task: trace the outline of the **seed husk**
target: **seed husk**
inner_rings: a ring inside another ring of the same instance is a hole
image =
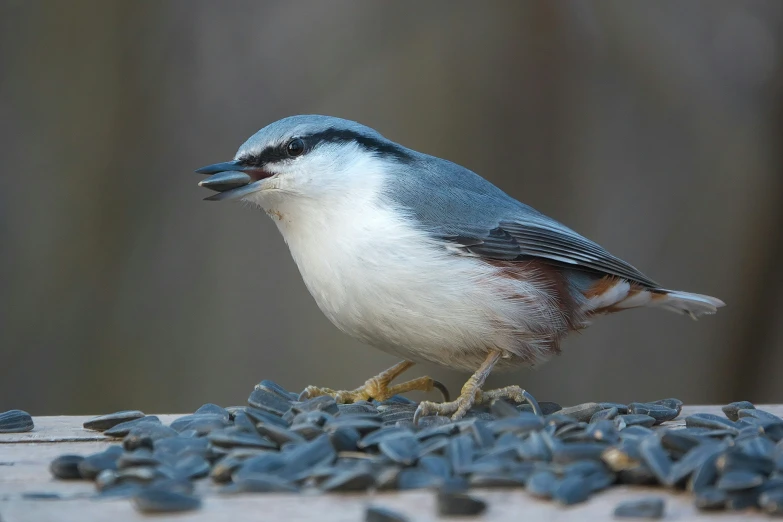
[[[597,403],[593,402],[590,402],[564,408],[556,412],[560,415],[568,416],[580,422],[588,422],[594,414],[601,410],[603,408]]]
[[[152,449],[157,440],[173,437],[177,437],[178,433],[176,430],[161,424],[149,423],[137,425],[130,430],[123,440],[123,446],[128,452],[143,447]]]
[[[433,455],[428,455],[421,458],[418,463],[418,467],[423,471],[431,475],[446,479],[451,476],[452,471],[450,461],[444,457]]]
[[[239,447],[250,448],[263,448],[274,449],[278,447],[275,443],[266,438],[262,437],[256,433],[251,434],[231,427],[220,430],[212,431],[207,437],[208,441],[216,446],[227,448],[235,448]]]
[[[643,414],[655,418],[655,425],[668,421],[674,420],[678,416],[680,411],[674,408],[671,408],[661,404],[647,403],[629,403],[628,408],[629,414]]]
[[[279,416],[269,412],[248,406],[242,411],[249,417],[251,421],[257,424],[259,423],[266,424],[274,424],[278,426],[285,427],[289,427],[289,422],[286,421]]]
[[[600,459],[607,446],[600,443],[571,443],[567,444],[560,444],[553,449],[552,454],[552,462],[560,464],[564,464],[580,460],[596,460]]]
[[[289,443],[303,443],[307,441],[304,437],[292,429],[285,428],[271,424],[258,424],[256,427],[257,432],[264,437],[270,440],[279,446],[282,446]]]
[[[99,489],[99,493],[95,496],[100,499],[118,499],[131,498],[145,489],[147,487],[141,484],[132,482],[120,483],[114,482],[116,483],[111,484]]]
[[[337,404],[338,412],[336,415],[347,415],[345,416],[360,414],[378,414],[377,408],[373,405],[369,403],[360,403],[341,404]]]
[[[769,475],[775,468],[775,464],[773,460],[765,457],[753,456],[747,454],[739,451],[729,451],[719,456],[716,462],[716,467],[718,471],[724,474],[731,471],[749,471],[765,475]]]
[[[591,423],[595,423],[602,420],[612,420],[617,417],[620,413],[618,408],[613,406],[613,407],[602,409],[593,414],[589,421]]]
[[[661,435],[661,442],[664,448],[674,456],[680,456],[685,454],[692,449],[709,440],[707,437],[693,435],[686,433],[682,433],[682,430],[666,430]]]
[[[617,472],[634,468],[640,465],[641,461],[641,455],[638,451],[637,447],[635,451],[630,451],[629,448],[617,447],[610,447],[605,449],[601,456],[602,459],[611,470]]]
[[[671,485],[671,477],[672,463],[662,446],[660,440],[657,436],[648,437],[641,441],[639,448],[642,459],[661,484],[667,485]]]
[[[209,442],[205,437],[188,438],[180,436],[178,437],[169,437],[155,441],[154,447],[153,456],[166,463],[170,463],[184,456],[191,454],[195,454],[207,458],[210,451],[216,449],[209,446]]]
[[[177,462],[174,466],[175,477],[180,478],[185,478],[191,480],[205,477],[209,475],[210,469],[210,465],[208,461],[199,455],[190,454]]]
[[[235,478],[233,487],[222,488],[221,493],[225,494],[234,493],[291,493],[298,492],[299,488],[294,484],[280,476],[273,474],[256,472],[245,474]]]
[[[95,417],[83,423],[85,429],[102,432],[114,427],[119,424],[133,420],[142,418],[146,415],[142,412],[137,410],[126,410]]]
[[[695,413],[685,418],[685,423],[686,427],[701,427],[716,430],[730,430],[735,436],[737,433],[736,424],[732,421],[726,418],[717,415],[704,413]]]
[[[405,466],[413,465],[417,461],[420,456],[420,444],[411,432],[410,434],[384,439],[377,445],[380,452],[392,461]]]
[[[303,412],[318,411],[322,411],[331,415],[337,415],[339,411],[338,405],[333,397],[327,395],[323,395],[292,404],[291,407],[292,412],[296,414]]]
[[[233,415],[232,419],[236,428],[242,431],[252,432],[256,430],[256,424],[244,411],[240,411]]]
[[[585,435],[591,440],[608,444],[612,444],[617,443],[620,439],[619,431],[617,430],[613,421],[609,420],[600,420],[590,424],[585,431]]]
[[[188,430],[194,430],[200,435],[204,435],[216,430],[228,427],[231,423],[228,418],[228,414],[226,411],[224,414],[216,413],[197,413],[180,417],[172,422],[170,427],[178,432],[182,432]]]
[[[676,410],[678,415],[680,414],[683,405],[683,401],[675,398],[667,398],[669,399],[664,399],[653,401],[650,404],[662,405],[666,407],[671,409]]]
[[[510,474],[504,473],[473,473],[469,480],[469,486],[479,488],[491,488],[495,489],[508,488],[519,488],[524,487],[531,473],[529,472],[519,472]]]
[[[520,411],[519,409],[510,403],[505,400],[501,399],[494,399],[490,405],[490,410],[496,418],[500,418],[515,417],[519,415]],[[531,410],[532,413],[532,407]]]
[[[697,492],[708,489],[713,487],[718,477],[718,472],[716,466],[716,461],[721,453],[714,453],[705,458],[703,462],[694,469],[688,480],[687,489],[692,492]]]
[[[140,448],[134,451],[124,453],[117,459],[117,467],[120,469],[141,466],[156,466],[161,464],[161,460],[154,456],[152,452],[147,448]]]
[[[755,406],[751,402],[745,401],[736,401],[722,407],[722,410],[728,419],[735,422],[739,420],[739,410],[744,409],[755,409]]]
[[[635,437],[641,439],[646,438],[652,435],[657,432],[648,427],[641,425],[631,425],[621,429],[623,437],[627,438],[631,438]]]
[[[718,480],[716,486],[719,489],[731,492],[731,491],[746,490],[760,486],[764,481],[764,476],[755,472],[744,470],[732,470],[722,474]]]
[[[633,485],[654,485],[659,483],[657,478],[646,464],[642,463],[641,464],[627,469],[621,470],[617,472],[617,479],[619,483]]]
[[[616,506],[613,514],[615,518],[636,518],[659,519],[664,518],[665,506],[665,502],[663,498],[657,497],[649,497],[621,502]]]
[[[546,416],[558,412],[563,409],[561,405],[555,402],[543,401],[538,403],[541,415]],[[530,413],[536,413],[536,412],[532,405],[528,403],[517,405],[517,409],[521,412]]]
[[[479,515],[486,511],[488,505],[484,501],[473,496],[462,493],[455,493],[439,491],[437,497],[437,511],[439,516],[474,516]]]
[[[78,467],[79,463],[85,458],[79,455],[61,455],[53,460],[50,464],[49,470],[55,478],[67,480],[81,479],[82,477]]]
[[[555,474],[547,470],[542,470],[531,473],[526,485],[526,490],[533,496],[544,498],[551,498],[559,483],[559,482]]]
[[[424,430],[430,428],[435,428],[443,426],[452,424],[451,418],[444,416],[428,416],[420,418],[417,425],[420,430]]]
[[[600,402],[599,405],[602,409],[606,409],[617,408],[620,415],[621,414],[627,414],[628,410],[627,405],[622,403],[608,402]]]
[[[148,466],[136,466],[119,470],[115,472],[110,472],[115,474],[115,478],[116,482],[121,483],[133,482],[143,484],[149,483],[156,479],[161,477],[161,473],[159,468]]]
[[[263,390],[276,395],[281,398],[290,402],[297,401],[299,400],[299,395],[293,392],[288,391],[284,387],[273,381],[269,380],[263,380],[255,386],[255,389]]]
[[[443,477],[438,477],[416,468],[404,468],[396,475],[397,488],[401,490],[420,489],[436,487],[440,486],[444,481]]]
[[[342,471],[337,473],[322,483],[320,487],[321,491],[364,491],[374,486],[375,482],[374,475],[367,469],[359,469]]]
[[[563,505],[571,505],[583,502],[589,498],[591,491],[588,482],[582,477],[574,475],[569,475],[560,481],[555,488],[552,494],[552,498],[557,502]]]
[[[728,491],[725,506],[726,510],[731,511],[743,511],[752,508],[758,507],[758,503],[760,492],[757,487],[749,489],[736,491]]]
[[[279,395],[262,388],[256,388],[250,395],[247,401],[250,406],[275,415],[282,416],[291,408],[293,401],[284,399]]]
[[[779,515],[783,515],[783,488],[763,492],[759,497],[759,505],[762,509],[762,510],[768,514],[777,516]]]
[[[280,476],[287,478],[292,478],[306,470],[315,468],[320,465],[331,463],[336,459],[337,455],[329,440],[328,436],[322,435],[314,440],[298,446],[292,450],[284,454],[286,459],[286,463],[279,471]]]
[[[194,415],[208,414],[209,415],[218,415],[223,417],[226,421],[230,420],[230,414],[228,410],[216,404],[212,403],[206,403],[199,407],[194,413]]]
[[[542,418],[531,413],[520,412],[519,416],[513,417],[509,417],[493,421],[487,423],[487,427],[496,435],[508,432],[519,434],[524,434],[533,431],[539,430],[544,426],[544,422]]]
[[[393,426],[389,426],[379,430],[372,432],[361,438],[357,445],[358,448],[364,450],[377,447],[381,441],[402,436],[413,436],[413,431],[407,428]]]
[[[103,452],[90,455],[86,457],[77,464],[78,470],[82,478],[89,480],[94,480],[102,470],[117,470],[117,460],[122,452],[122,448],[118,446],[111,446]]]
[[[231,476],[243,463],[245,459],[241,459],[236,457],[226,456],[221,459],[212,466],[209,475],[212,480],[217,483],[227,483],[231,481]]]
[[[460,474],[468,472],[469,466],[473,463],[474,457],[474,443],[472,437],[468,434],[461,434],[451,438],[446,448],[446,456],[449,460],[454,474]]]
[[[336,452],[349,451],[356,451],[361,437],[357,430],[350,428],[342,428],[333,431],[328,434],[329,439]]]
[[[0,433],[18,433],[31,431],[34,427],[34,423],[30,414],[22,410],[10,410],[0,414]]]
[[[716,488],[708,487],[695,491],[695,506],[701,510],[708,510],[712,511],[725,509],[725,506],[728,499],[728,496],[726,492]]]
[[[753,457],[766,459],[774,461],[776,452],[776,444],[766,436],[759,433],[741,439],[742,435],[742,429],[735,442],[736,447],[749,456]]]
[[[714,463],[719,453],[724,450],[725,446],[721,444],[711,443],[694,447],[690,450],[679,460],[672,465],[668,481],[672,485],[680,484],[708,462]]]
[[[746,409],[742,409],[738,410],[738,415],[739,419],[754,419],[760,421],[767,421],[775,423],[783,423],[783,419],[775,415],[765,411],[754,408],[750,408]]]
[[[349,428],[357,430],[360,434],[365,435],[376,430],[381,428],[383,425],[382,421],[369,418],[364,418],[358,415],[353,415],[349,416],[339,416],[328,420],[324,426],[325,431],[328,432],[343,428]]]
[[[145,424],[162,424],[157,416],[148,416],[150,415],[120,423],[104,431],[103,434],[110,437],[122,438],[128,434],[132,428]]]
[[[239,465],[232,474],[232,478],[235,482],[245,475],[257,473],[275,473],[287,464],[288,458],[279,453],[269,452],[246,460]]]
[[[642,427],[649,428],[656,424],[656,419],[646,414],[636,414],[630,413],[623,415],[619,415],[614,419],[618,429],[623,430],[633,427],[641,426]]]

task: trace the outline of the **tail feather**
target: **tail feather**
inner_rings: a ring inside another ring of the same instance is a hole
[[[616,312],[630,308],[647,307],[660,308],[689,316],[694,319],[704,315],[715,314],[718,308],[725,306],[724,302],[717,298],[705,295],[687,292],[662,289],[650,289],[629,281],[614,277],[608,276],[592,283],[583,293],[586,299],[583,304],[583,311],[588,315],[598,315]]]
[[[661,308],[685,315],[689,315],[694,320],[703,315],[708,315],[716,313],[718,308],[725,306],[724,302],[717,298],[705,295],[687,292],[667,290],[661,289],[659,294],[661,298],[653,298],[650,302],[648,306]]]

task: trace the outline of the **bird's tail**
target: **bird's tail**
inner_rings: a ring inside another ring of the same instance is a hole
[[[689,316],[695,320],[702,315],[715,314],[718,308],[725,306],[724,302],[714,297],[700,294],[662,289],[649,289],[623,279],[609,276],[596,281],[584,293],[586,300],[583,306],[583,311],[588,315],[597,315],[616,312],[630,308],[647,307],[660,308]]]
[[[712,314],[716,313],[718,308],[725,306],[724,302],[717,298],[705,295],[687,292],[661,289],[653,292],[652,298],[647,306],[660,308],[689,316],[696,320],[699,316]]]

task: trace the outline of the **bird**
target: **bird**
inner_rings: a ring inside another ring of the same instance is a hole
[[[264,210],[277,225],[306,286],[321,311],[341,332],[399,358],[400,362],[350,391],[308,385],[300,398],[331,395],[339,404],[365,400],[383,401],[403,392],[441,390],[443,402],[420,401],[413,422],[431,414],[460,419],[474,406],[501,399],[516,402],[535,401],[531,394],[517,385],[488,391],[482,389],[489,372],[539,365],[561,352],[560,343],[568,334],[588,327],[597,317],[639,307],[660,308],[695,318],[716,312],[725,302],[707,295],[666,289],[625,261],[566,226],[514,198],[478,174],[456,163],[407,148],[358,122],[330,116],[305,114],[283,118],[262,128],[241,145],[232,159],[195,170],[208,176],[198,184],[215,192],[206,201],[241,201]],[[454,401],[441,383],[427,376],[392,385],[393,380],[417,363],[430,363],[471,374]]]

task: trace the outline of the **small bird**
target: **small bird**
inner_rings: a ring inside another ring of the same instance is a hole
[[[204,167],[195,172],[211,175],[198,184],[217,192],[206,200],[241,200],[262,208],[276,223],[310,293],[329,320],[346,334],[403,360],[354,390],[344,391],[308,386],[302,396],[332,395],[341,403],[372,399],[382,401],[402,392],[439,389],[445,397],[442,403],[422,401],[417,408],[415,421],[426,415],[450,415],[456,421],[474,405],[502,398],[520,402],[533,398],[517,385],[483,392],[481,388],[490,372],[540,364],[559,352],[561,340],[570,332],[586,328],[595,317],[637,307],[661,308],[693,317],[714,313],[725,303],[711,296],[664,289],[637,269],[557,221],[516,200],[471,170],[446,160],[411,150],[387,139],[373,129],[353,121],[321,115],[297,115],[271,123],[249,138],[238,150],[233,160]],[[392,386],[392,380],[420,361],[472,373],[456,400],[450,401],[444,386],[427,376]]]

